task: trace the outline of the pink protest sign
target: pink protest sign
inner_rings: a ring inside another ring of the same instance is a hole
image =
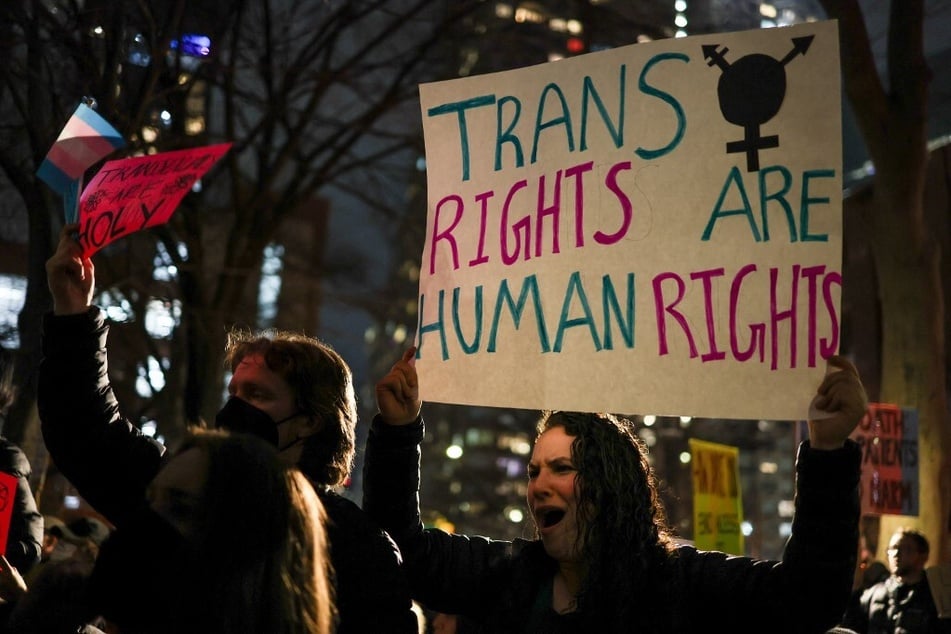
[[[8,539],[11,520],[17,488],[18,480],[15,476],[0,471],[0,554],[5,553]]]
[[[168,222],[183,197],[192,187],[221,157],[231,146],[231,142],[215,145],[110,161],[102,167],[83,192],[80,203],[80,227],[78,239],[87,257],[116,240],[132,233]]]
[[[862,449],[860,492],[862,513],[872,515],[887,514],[917,516],[919,512],[919,439],[917,410],[900,407],[894,404],[870,403],[865,415],[850,437],[858,443]]]

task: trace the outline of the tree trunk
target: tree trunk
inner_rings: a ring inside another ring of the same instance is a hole
[[[916,240],[914,234],[919,232],[909,225],[902,229],[900,223],[873,223],[873,251],[879,278],[882,315],[882,384],[880,400],[917,409],[919,417],[919,449],[920,509],[917,524],[931,540],[932,563],[948,561],[951,554],[951,496],[947,495],[951,488],[951,422],[945,388],[944,329],[944,310],[939,268],[939,253],[934,240],[926,236]],[[894,200],[878,188],[873,200],[875,218],[895,214],[892,210],[904,205],[921,205],[921,201]],[[898,525],[909,523],[906,517],[883,518],[879,543],[882,551],[890,535]]]
[[[887,517],[881,522],[878,557],[882,557],[884,545],[897,524],[916,524],[926,533],[931,543],[931,564],[951,561],[951,471],[951,416],[946,389],[945,310],[940,271],[941,244],[925,221],[923,202],[927,163],[926,108],[930,73],[924,57],[922,36],[923,0],[891,2],[888,35],[888,92],[877,74],[862,13],[856,0],[820,0],[830,16],[839,19],[844,84],[876,169],[868,231],[879,286],[882,326],[881,391],[878,400],[916,409],[919,415],[920,505],[919,518]]]

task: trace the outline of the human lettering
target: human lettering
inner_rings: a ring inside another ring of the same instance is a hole
[[[634,273],[629,273],[618,280],[606,274],[595,286],[586,285],[579,273],[574,271],[554,293],[561,311],[546,313],[543,307],[546,298],[534,274],[514,283],[505,278],[497,287],[490,288],[480,285],[472,289],[453,288],[449,299],[445,289],[440,289],[435,297],[420,296],[417,356],[423,355],[434,335],[438,337],[439,353],[443,360],[462,354],[469,355],[484,351],[492,354],[505,344],[505,338],[513,336],[524,327],[523,335],[531,338],[539,353],[559,353],[570,345],[582,346],[596,351],[614,349],[618,346],[633,348],[635,344],[635,320]],[[463,303],[459,298],[465,293],[471,293],[475,299]],[[462,306],[470,306],[471,312],[462,315]],[[481,334],[488,332],[484,347]],[[467,333],[465,324],[473,324]]]

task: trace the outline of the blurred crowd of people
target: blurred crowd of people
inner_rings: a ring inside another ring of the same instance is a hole
[[[605,413],[542,412],[528,469],[527,504],[536,529],[535,539],[504,541],[427,529],[420,520],[420,445],[426,432],[414,348],[408,349],[376,386],[377,409],[365,448],[363,505],[358,505],[336,493],[351,474],[355,450],[356,404],[350,367],[329,345],[315,338],[288,332],[232,332],[225,353],[230,372],[229,397],[210,425],[192,427],[177,447],[167,448],[123,417],[108,376],[108,327],[104,313],[92,303],[96,269],[71,236],[77,225],[66,225],[47,269],[54,310],[45,317],[37,402],[45,445],[56,465],[96,513],[72,517],[40,516],[29,482],[30,465],[17,445],[2,441],[0,469],[18,481],[5,555],[0,562],[0,632],[140,634],[186,632],[241,634],[595,632],[752,632],[900,634],[946,633],[947,619],[938,619],[924,573],[929,544],[920,533],[907,528],[891,537],[889,567],[855,585],[860,448],[848,437],[866,411],[866,395],[854,365],[835,356],[815,393],[801,396],[825,415],[809,423],[809,438],[800,445],[796,467],[796,509],[791,536],[779,562],[698,550],[675,540],[664,513],[647,450],[629,419]],[[4,392],[1,413],[13,396]]]

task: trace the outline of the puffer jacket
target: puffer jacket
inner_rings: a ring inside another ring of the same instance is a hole
[[[859,513],[858,487],[860,451],[853,441],[837,451],[813,451],[806,442],[801,445],[797,461],[797,496],[792,535],[785,548],[782,561],[760,561],[687,547],[679,547],[668,560],[667,609],[669,624],[665,631],[677,634],[724,632],[822,634],[840,619],[849,597],[855,563]],[[557,617],[550,608],[550,587],[556,566],[539,541],[498,541],[478,536],[452,535],[436,529],[423,529],[418,502],[420,446],[425,431],[422,419],[406,427],[388,426],[377,418],[371,426],[365,452],[363,508],[395,539],[403,554],[413,595],[424,607],[441,612],[459,614],[481,624],[485,632],[589,632],[583,613]],[[637,602],[639,597],[617,597],[618,602]]]
[[[85,500],[119,527],[143,500],[147,486],[165,462],[165,447],[122,417],[108,377],[106,341],[108,330],[102,311],[92,306],[87,313],[67,316],[45,315],[43,341],[44,358],[39,371],[38,405],[45,443],[57,467],[82,495]],[[357,505],[334,492],[315,487],[328,515],[327,535],[335,578],[335,595],[338,618],[337,634],[414,634],[419,630],[396,545]]]
[[[0,435],[0,471],[17,478],[16,491],[4,491],[3,504],[10,503],[9,495],[13,495],[13,507],[7,537],[6,558],[21,574],[25,574],[40,561],[44,527],[42,515],[38,512],[35,498],[29,483],[32,471],[27,457],[20,447]]]
[[[862,595],[854,611],[847,614],[844,625],[862,634],[951,634],[951,619],[938,619],[937,611],[926,574],[919,583],[913,584],[902,584],[897,577],[892,576],[885,580],[868,588]]]

